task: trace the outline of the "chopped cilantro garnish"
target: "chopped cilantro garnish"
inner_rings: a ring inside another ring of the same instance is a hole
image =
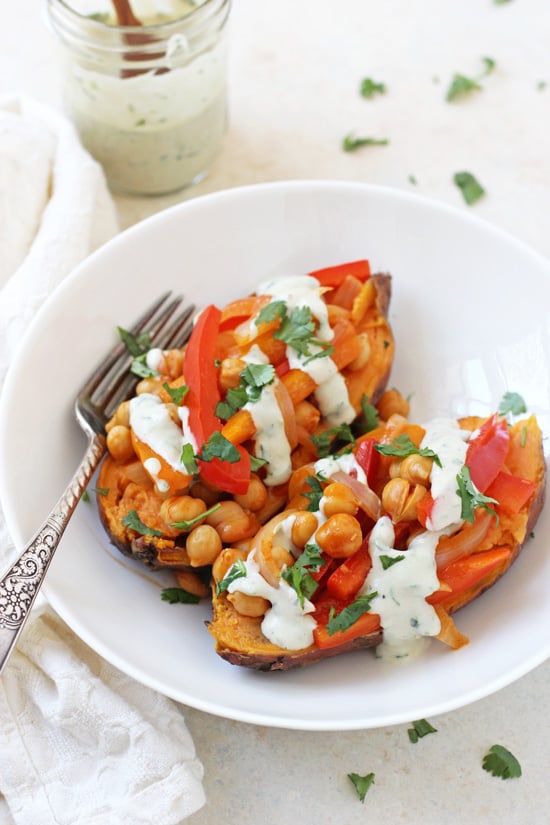
[[[467,205],[471,205],[481,198],[485,194],[485,190],[473,174],[467,171],[462,171],[454,174],[453,178],[454,182],[460,190]]]
[[[375,591],[367,595],[366,594],[358,596],[351,604],[344,608],[337,615],[332,609],[327,626],[328,635],[332,635],[339,631],[345,631],[350,627],[364,614],[370,611],[371,601],[379,594]]]
[[[506,392],[504,395],[498,408],[498,413],[502,416],[506,416],[509,414],[514,415],[520,415],[527,412],[527,406],[522,396],[515,392]]]
[[[171,387],[166,381],[163,385],[163,387],[170,396],[170,397],[175,405],[180,406],[182,401],[187,394],[189,390],[188,386],[184,385],[177,387]]]
[[[336,450],[340,444],[355,444],[355,437],[349,424],[344,424],[337,427],[332,428],[316,436],[312,434],[311,438],[317,449],[318,458],[326,457]]]
[[[182,448],[180,459],[181,464],[183,464],[186,470],[189,475],[194,475],[198,474],[198,468],[194,452],[193,447],[190,443],[185,443]]]
[[[347,775],[355,788],[360,801],[364,803],[365,798],[367,793],[375,779],[375,774],[372,772],[363,776],[352,772]]]
[[[87,490],[84,490],[81,497],[81,500],[85,502],[89,502],[90,499],[89,494]]]
[[[408,729],[408,736],[411,743],[416,744],[419,739],[429,734],[437,732],[437,729],[430,724],[426,719],[423,719],[412,722],[413,727]]]
[[[240,374],[240,385],[227,391],[225,400],[217,403],[215,414],[223,420],[227,420],[248,402],[255,402],[259,400],[263,387],[273,382],[275,375],[275,368],[270,364],[257,364],[251,363]]]
[[[229,569],[224,577],[216,584],[216,595],[219,595],[228,589],[228,588],[231,583],[239,578],[246,577],[247,571],[246,566],[243,560],[237,560]]]
[[[456,478],[458,487],[456,491],[460,498],[462,503],[461,510],[461,518],[471,523],[474,523],[474,512],[476,507],[480,507],[496,517],[498,522],[498,516],[494,509],[489,507],[490,504],[499,504],[496,499],[486,496],[476,489],[471,479],[469,468],[465,464]]]
[[[492,746],[484,757],[482,764],[483,769],[495,776],[503,779],[514,778],[519,778],[522,774],[521,766],[515,756],[507,749],[497,744]]]
[[[379,557],[383,570],[387,570],[388,569],[395,564],[405,559],[405,555],[401,554],[394,557],[386,555],[380,555]]]
[[[320,501],[323,495],[323,489],[320,481],[316,476],[310,475],[307,479],[307,483],[310,488],[311,492],[305,492],[301,494],[305,497],[309,499],[309,504],[307,510],[311,512],[317,512],[319,509]]]
[[[148,332],[143,332],[136,336],[127,330],[119,326],[118,329],[119,335],[127,350],[133,358],[130,368],[130,371],[137,376],[142,378],[146,377],[157,376],[157,372],[149,367],[146,362],[148,352],[151,346],[151,340]]]
[[[365,98],[372,99],[377,94],[386,94],[386,87],[384,83],[374,81],[371,77],[367,77],[362,80],[360,86],[360,95]]]
[[[415,454],[424,457],[432,458],[435,464],[441,467],[441,462],[437,454],[429,448],[420,448],[415,446],[407,432],[397,436],[388,444],[377,443],[374,448],[380,453],[386,456],[393,456],[403,458]]]
[[[257,470],[263,467],[269,463],[267,459],[261,458],[250,454],[250,464],[252,472],[257,472]]]
[[[164,588],[161,592],[161,599],[171,604],[181,603],[188,604],[197,604],[200,600],[199,596],[191,593],[182,588],[176,587],[172,587],[170,588]]]
[[[221,507],[219,502],[199,515],[191,519],[174,522],[169,525],[176,529],[188,532],[197,524],[209,515],[216,511]]]
[[[163,535],[162,531],[150,527],[144,524],[139,517],[136,510],[134,509],[129,511],[127,515],[123,517],[122,524],[130,529],[134,530],[142,535],[161,536]]]
[[[319,546],[313,542],[305,546],[304,550],[294,563],[282,572],[281,577],[290,584],[297,593],[300,605],[303,609],[305,599],[309,599],[317,589],[318,585],[317,581],[311,576],[311,572],[317,572],[324,563]]]
[[[484,65],[484,69],[477,77],[473,78],[468,77],[462,74],[457,73],[453,76],[452,81],[446,94],[446,100],[450,102],[466,95],[473,91],[480,91],[482,88],[480,81],[494,70],[496,64],[492,58],[484,57],[482,59]]]
[[[211,461],[215,458],[231,463],[237,463],[240,459],[240,454],[237,448],[226,438],[218,431],[214,431],[203,445],[202,451],[198,457],[205,462]]]
[[[342,144],[342,149],[346,152],[352,152],[362,147],[369,146],[379,146],[388,145],[389,141],[387,138],[379,139],[371,137],[355,137],[349,134],[344,137]]]

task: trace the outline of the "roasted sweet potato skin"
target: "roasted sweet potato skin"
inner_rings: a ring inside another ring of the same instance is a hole
[[[480,552],[494,548],[508,548],[512,551],[506,561],[469,589],[439,602],[447,614],[452,614],[464,607],[480,596],[508,571],[532,533],[544,503],[546,484],[546,465],[542,448],[542,434],[535,418],[531,417],[527,421],[519,422],[511,428],[511,445],[507,462],[507,468],[509,472],[532,481],[536,486],[535,493],[517,515],[499,511],[499,521],[493,525],[480,548]],[[376,632],[330,648],[320,649],[314,645],[297,651],[289,651],[271,644],[263,635],[261,628],[261,618],[250,618],[241,616],[227,598],[226,594],[217,595],[213,590],[213,617],[208,629],[215,640],[216,653],[230,663],[262,671],[283,670],[306,666],[326,658],[359,649],[374,647],[383,640],[383,632]],[[483,419],[470,419],[461,421],[463,428],[473,430],[482,423]]]

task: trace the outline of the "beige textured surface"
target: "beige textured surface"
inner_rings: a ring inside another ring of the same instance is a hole
[[[550,255],[550,152],[550,7],[547,0],[514,0],[500,4],[490,0],[339,0],[281,0],[277,3],[235,0],[231,24],[231,123],[223,151],[205,182],[187,192],[156,199],[116,198],[122,226],[127,226],[169,205],[206,192],[253,182],[294,178],[333,178],[368,181],[414,191],[466,209],[451,177],[463,168],[477,175],[488,195],[474,207],[476,214],[509,231],[544,254]],[[439,731],[411,746],[405,726],[361,732],[304,733],[250,726],[183,709],[205,771],[206,807],[191,818],[192,825],[207,825],[222,821],[228,825],[285,825],[296,822],[328,825],[361,822],[465,825],[470,823],[544,825],[550,821],[550,793],[546,770],[550,759],[550,667],[549,662],[495,696],[431,721]],[[36,0],[22,0],[4,5],[0,30],[0,93],[23,92],[57,106],[60,101],[60,71],[55,40],[48,31]],[[478,75],[483,55],[496,60],[496,70],[483,81],[484,90],[457,104],[445,103],[445,93],[453,72]],[[482,756],[495,741],[513,750],[523,766],[522,779],[502,782],[481,770]],[[346,155],[339,146],[348,132],[389,139],[391,144]],[[375,783],[362,806],[345,775],[350,771],[376,774]],[[387,83],[388,93],[371,101],[360,99],[357,86],[364,75]]]

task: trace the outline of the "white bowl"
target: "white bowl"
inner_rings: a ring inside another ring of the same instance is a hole
[[[33,322],[6,382],[0,409],[0,491],[9,526],[19,547],[28,539],[64,488],[84,449],[84,440],[72,416],[73,397],[84,377],[114,340],[116,324],[126,325],[165,287],[184,292],[199,305],[214,302],[221,305],[252,290],[259,281],[276,274],[297,273],[368,256],[374,270],[390,271],[393,277],[392,320],[397,346],[391,383],[412,397],[411,418],[421,421],[436,414],[490,413],[508,389],[521,393],[548,435],[550,428],[550,263],[501,231],[463,212],[398,191],[358,184],[331,182],[288,182],[234,189],[192,200],[161,213],[128,230],[86,260],[51,297]],[[470,645],[454,653],[434,641],[425,656],[405,666],[380,663],[369,650],[337,657],[306,669],[284,673],[257,673],[232,666],[219,659],[203,622],[209,617],[209,606],[171,606],[159,599],[158,579],[111,549],[92,502],[79,505],[48,575],[44,591],[54,608],[90,646],[126,673],[176,700],[215,714],[260,724],[302,729],[354,729],[405,722],[447,711],[492,693],[544,661],[550,653],[550,514],[544,510],[533,538],[509,573],[490,591],[455,616],[459,629],[471,638]]]

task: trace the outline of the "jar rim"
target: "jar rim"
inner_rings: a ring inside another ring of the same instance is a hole
[[[159,32],[166,30],[173,26],[179,26],[184,22],[194,22],[197,18],[206,16],[203,14],[206,10],[210,14],[215,14],[217,10],[230,5],[230,0],[205,0],[184,14],[168,20],[134,26],[111,24],[76,10],[67,0],[46,0],[51,13],[55,7],[59,7],[61,12],[74,20],[78,20],[92,27],[97,27],[98,31],[106,30],[110,32],[114,31],[129,34],[137,34],[144,31]]]

